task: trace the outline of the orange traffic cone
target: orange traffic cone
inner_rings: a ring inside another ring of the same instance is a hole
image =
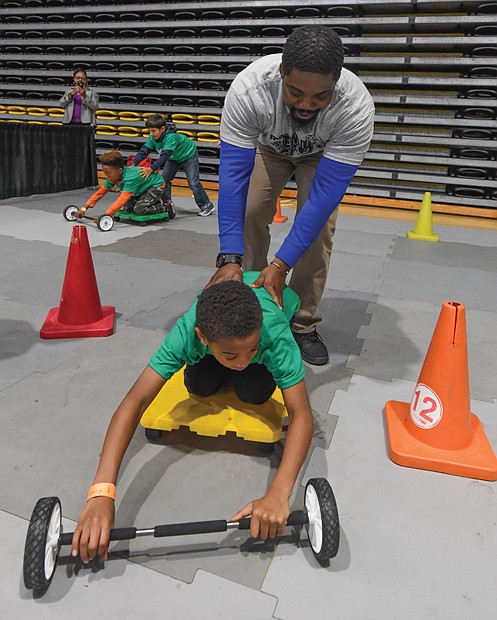
[[[73,227],[60,303],[59,308],[51,308],[40,331],[40,336],[45,339],[75,338],[112,335],[114,328],[115,307],[109,306],[101,306],[88,239],[86,226],[77,225]]]
[[[288,217],[281,214],[281,211],[280,198],[277,199],[276,208],[276,213],[273,219],[273,223],[283,223],[288,220]]]
[[[470,410],[469,380],[468,375],[465,306],[456,302],[444,302],[411,402],[387,401],[385,408],[385,416],[390,457],[395,462],[404,466],[492,481],[497,480],[497,459],[489,443],[479,419]]]

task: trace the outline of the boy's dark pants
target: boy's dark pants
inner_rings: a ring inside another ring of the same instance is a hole
[[[127,212],[134,213],[137,215],[147,215],[159,213],[163,213],[165,210],[162,199],[163,189],[154,187],[149,189],[139,196],[133,196],[125,203],[121,209]]]
[[[251,364],[245,369],[241,371],[230,370],[218,362],[213,355],[207,355],[195,365],[187,365],[184,374],[185,386],[190,393],[199,396],[210,396],[216,393],[223,385],[231,383],[235,393],[241,401],[252,404],[262,404],[270,398],[276,388],[275,382],[271,374],[263,364]]]

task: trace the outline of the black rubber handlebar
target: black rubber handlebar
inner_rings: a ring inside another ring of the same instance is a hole
[[[303,525],[308,523],[308,517],[306,511],[295,511],[290,514],[286,524],[286,526],[299,525]],[[242,530],[246,530],[250,529],[251,518],[240,519],[238,529]]]
[[[205,521],[164,525],[160,525],[153,528],[153,537],[166,537],[187,535],[209,533],[227,531],[229,523],[225,520],[213,520],[211,521]],[[139,530],[133,526],[126,528],[116,528],[111,530],[110,535],[110,541],[127,540],[135,539]],[[306,511],[295,511],[290,514],[286,526],[308,524],[308,517]],[[73,532],[60,534],[59,541],[59,545],[70,545],[72,542]],[[245,518],[238,521],[238,529],[243,530],[249,530],[251,518]]]

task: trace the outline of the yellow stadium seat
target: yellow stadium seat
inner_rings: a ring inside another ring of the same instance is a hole
[[[179,113],[177,114],[172,114],[172,122],[176,123],[185,124],[193,124],[195,123],[197,118],[196,115],[185,114],[181,114]]]
[[[183,130],[178,130],[177,133],[180,134],[184,135],[188,137],[193,140],[194,140],[196,136],[195,132]]]
[[[43,116],[47,115],[47,111],[45,108],[35,107],[28,107],[26,112],[30,115],[35,116]]]
[[[198,123],[201,124],[215,125],[219,125],[221,120],[221,117],[216,115],[204,115],[204,114],[198,116]]]
[[[49,116],[58,117],[63,117],[64,115],[64,111],[62,108],[50,107],[52,108],[48,108],[48,114]]]
[[[110,110],[106,110],[102,109],[103,110],[97,110],[96,113],[96,117],[97,119],[108,120],[117,120],[118,116],[116,112]]]
[[[97,125],[97,128],[96,133],[100,135],[117,135],[118,132],[116,127],[107,125]]]
[[[8,106],[7,107],[7,112],[10,114],[17,114],[21,115],[22,114],[26,114],[26,106],[10,105]]]
[[[119,114],[119,118],[120,120],[129,121],[138,121],[142,120],[142,115],[140,112],[128,111],[120,111]]]
[[[128,126],[120,126],[119,125],[118,130],[119,135],[123,136],[132,137],[137,137],[141,136],[141,129],[136,127]]]
[[[219,134],[211,132],[198,132],[197,135],[197,140],[207,142],[218,142],[220,138],[219,139]]]

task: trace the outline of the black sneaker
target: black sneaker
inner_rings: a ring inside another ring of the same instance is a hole
[[[176,211],[175,206],[172,200],[169,199],[164,201],[164,206],[166,213],[167,213],[170,220],[174,219],[176,216]]]
[[[303,360],[313,365],[318,365],[318,366],[327,364],[329,360],[328,352],[326,346],[316,330],[309,332],[300,332],[302,333],[293,332],[293,335],[300,349]]]
[[[202,217],[204,217],[208,216],[214,212],[215,210],[215,205],[211,202],[209,202],[209,203],[201,207],[199,212],[198,215]]]

